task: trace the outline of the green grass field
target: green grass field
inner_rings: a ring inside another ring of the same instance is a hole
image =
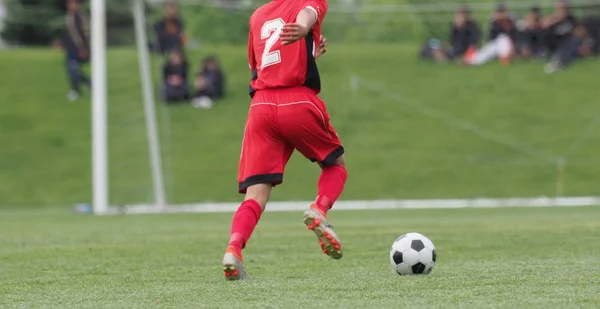
[[[492,197],[556,195],[557,178],[556,162],[562,157],[566,163],[564,195],[599,195],[596,177],[600,171],[597,151],[600,138],[596,74],[600,69],[600,61],[585,61],[562,73],[548,76],[542,73],[542,63],[516,63],[507,69],[494,64],[478,68],[433,65],[416,61],[416,49],[410,46],[390,45],[353,46],[332,44],[330,51],[320,62],[324,85],[323,98],[328,104],[332,119],[347,149],[350,176],[344,199]],[[65,98],[67,86],[62,55],[57,51],[28,49],[0,52],[3,72],[0,76],[2,108],[0,112],[0,206],[66,206],[79,202],[89,202],[91,193],[90,108],[88,99],[69,104]],[[242,132],[248,105],[246,51],[244,46],[207,46],[204,50],[189,53],[195,67],[207,53],[219,54],[228,78],[228,97],[212,110],[202,111],[187,107],[159,107],[158,112],[169,200],[173,203],[238,200],[236,176]],[[109,130],[111,203],[116,204],[152,201],[152,192],[136,53],[131,50],[110,50],[109,55]],[[275,200],[307,200],[313,198],[318,168],[307,165],[305,160],[298,155],[293,158],[287,171],[284,185],[275,192]],[[350,78],[353,74],[367,81],[352,92]]]
[[[600,212],[599,207],[332,211],[329,216],[344,244],[344,259],[333,262],[320,252],[316,238],[302,225],[300,212],[266,212],[244,254],[251,281],[225,282],[220,263],[230,228],[231,213],[92,216],[70,214],[71,204],[91,201],[91,122],[89,94],[74,104],[66,101],[67,80],[61,52],[42,48],[0,51],[0,283],[0,308],[529,308],[600,308]],[[477,68],[417,62],[418,42],[435,35],[444,38],[453,13],[425,12],[421,14],[328,13],[329,52],[319,62],[323,83],[322,96],[347,150],[349,178],[342,200],[437,198],[569,196],[600,196],[597,178],[600,173],[600,118],[597,74],[600,70],[600,61],[584,61],[556,75],[544,75],[541,62],[518,62],[506,68],[494,63]],[[157,107],[168,202],[238,201],[236,175],[243,127],[248,107],[246,49],[245,45],[208,45],[189,53],[194,74],[204,55],[218,54],[227,75],[228,96],[211,110],[196,110],[188,106]],[[110,200],[113,205],[153,201],[137,54],[132,47],[108,51]],[[407,232],[421,232],[432,239],[437,248],[438,264],[429,276],[401,277],[391,272],[388,251],[395,238]],[[245,13],[190,6],[185,9],[187,27],[194,41],[207,42],[206,29],[211,29],[212,41],[244,41],[246,29],[235,26]],[[273,200],[312,200],[319,170],[296,154],[287,168],[285,184],[275,190]],[[375,0],[368,4],[432,4],[437,0]],[[493,7],[490,0],[490,11],[473,13],[484,27]],[[156,79],[161,59],[153,57]],[[367,45],[372,41],[398,43]],[[232,27],[212,27],[223,22]],[[335,42],[364,42],[360,45]]]
[[[225,282],[219,265],[227,239],[231,214],[195,214],[92,217],[68,214],[71,203],[90,202],[90,98],[69,104],[65,98],[67,87],[62,56],[58,51],[26,49],[1,52],[0,102],[0,260],[0,308],[164,307],[169,308],[294,308],[301,307],[362,308],[594,308],[600,307],[600,270],[598,266],[600,215],[598,208],[529,208],[331,212],[331,218],[346,247],[342,261],[331,261],[319,252],[318,243],[302,224],[299,213],[265,213],[246,252],[246,265],[253,280],[242,282]],[[555,163],[565,160],[564,195],[598,195],[600,121],[596,75],[600,62],[583,62],[558,75],[543,75],[541,63],[516,63],[508,69],[494,64],[478,68],[433,65],[415,61],[416,48],[397,45],[350,46],[333,44],[320,63],[325,88],[322,95],[347,150],[349,179],[343,199],[489,197],[555,195],[559,175]],[[195,65],[208,53],[218,53],[228,76],[228,97],[211,110],[203,111],[184,106],[157,108],[169,199],[173,203],[238,200],[236,175],[243,125],[248,106],[245,46],[207,46],[204,50],[190,53]],[[109,50],[109,142],[111,203],[150,202],[152,195],[137,59],[133,50]],[[400,235],[414,230],[430,237],[438,248],[438,264],[430,276],[400,278],[389,270],[389,246]],[[287,170],[285,184],[275,190],[274,200],[312,200],[318,169],[296,155]],[[351,83],[352,76],[360,78],[357,84]]]
[[[4,213],[0,220],[0,308],[295,308],[316,307],[339,308],[598,308],[600,304],[600,270],[598,266],[600,215],[596,207],[583,208],[533,208],[332,212],[330,217],[345,245],[345,257],[337,262],[320,253],[316,239],[301,223],[300,213],[265,213],[245,253],[246,266],[253,279],[239,282],[228,282],[221,276],[220,261],[228,236],[230,214],[160,215],[104,217],[78,216],[52,211],[38,211],[27,214]],[[417,231],[430,237],[438,249],[438,264],[430,276],[399,277],[389,270],[389,246],[401,233]]]

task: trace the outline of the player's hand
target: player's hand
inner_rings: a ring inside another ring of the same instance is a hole
[[[288,23],[283,26],[280,36],[284,46],[295,42],[306,36],[309,33],[310,29],[300,24],[296,23]]]
[[[317,58],[327,52],[327,38],[322,36],[321,37],[320,42],[317,50],[315,54],[315,58]]]
[[[88,53],[86,49],[80,49],[79,52],[79,56],[83,58],[86,58],[88,55]]]

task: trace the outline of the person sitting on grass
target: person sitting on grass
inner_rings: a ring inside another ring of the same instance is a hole
[[[480,41],[480,30],[475,21],[471,19],[469,11],[467,7],[462,7],[456,12],[450,32],[450,41],[451,47],[447,48],[442,47],[439,39],[430,39],[421,52],[421,57],[425,59],[430,59],[436,62],[447,62],[452,60],[461,59],[469,50],[476,49]]]
[[[466,52],[464,59],[464,63],[470,65],[481,65],[497,58],[503,65],[508,65],[515,54],[515,45],[517,34],[516,26],[514,20],[509,14],[507,7],[501,3],[494,14],[490,28],[489,40],[481,49],[471,49]]]
[[[586,28],[588,36],[589,41],[591,44],[593,54],[596,56],[600,55],[600,15],[594,14],[589,14],[583,17],[581,22]]]
[[[540,8],[536,6],[533,6],[523,20],[518,22],[518,26],[519,30],[517,48],[519,56],[520,56],[526,59],[535,59],[544,58],[545,53],[544,40],[542,24],[542,17]]]
[[[562,70],[578,59],[591,57],[594,56],[595,41],[593,39],[589,34],[588,30],[584,24],[580,23],[575,25],[574,31],[572,37],[570,38],[561,45],[550,63],[549,63],[544,67],[544,71],[549,74]]]
[[[224,83],[225,79],[224,74],[219,65],[217,58],[214,56],[209,56],[204,61],[197,76],[195,85],[196,91],[192,105],[197,108],[212,108],[214,100],[218,99],[224,96]]]
[[[542,19],[542,26],[544,29],[544,38],[545,46],[549,54],[548,56],[553,56],[554,53],[558,51],[564,43],[568,41],[572,34],[577,20],[573,15],[569,6],[567,0],[558,0],[554,13]]]
[[[189,100],[188,71],[188,64],[181,51],[175,50],[170,52],[168,61],[163,68],[163,98],[167,103],[171,103],[185,101]]]

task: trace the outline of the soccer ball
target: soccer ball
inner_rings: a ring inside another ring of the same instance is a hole
[[[400,275],[430,274],[436,263],[436,250],[431,240],[419,233],[407,233],[396,239],[392,245],[390,252],[390,260],[393,270]]]

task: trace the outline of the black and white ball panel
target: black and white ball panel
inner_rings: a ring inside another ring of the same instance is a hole
[[[423,274],[425,270],[426,266],[426,265],[420,262],[419,262],[412,266],[411,265],[411,269],[413,273],[414,274]]]
[[[418,252],[419,252],[426,247],[421,239],[415,239],[411,241],[411,248]]]
[[[403,253],[399,251],[394,251],[393,254],[393,260],[396,265],[397,265],[403,262]]]

